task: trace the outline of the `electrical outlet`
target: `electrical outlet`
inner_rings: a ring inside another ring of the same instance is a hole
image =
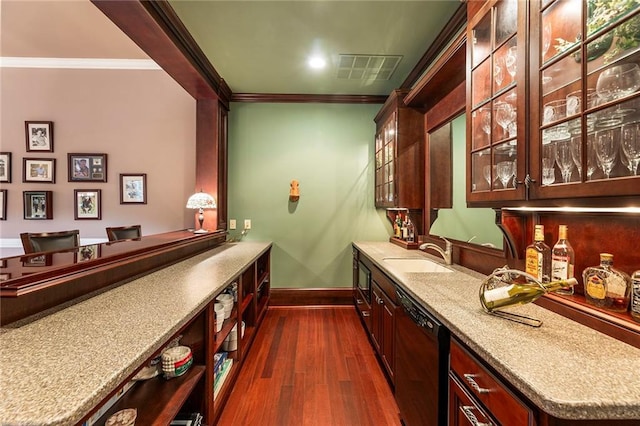
[[[251,220],[249,219],[245,219],[244,222],[244,229],[251,229]]]
[[[236,228],[236,220],[234,219],[230,219],[229,222],[229,229],[231,230],[235,230]]]

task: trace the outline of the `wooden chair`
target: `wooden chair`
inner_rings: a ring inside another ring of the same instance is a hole
[[[106,231],[109,241],[115,241],[140,238],[141,236],[141,225],[131,225],[133,226],[106,227]]]
[[[79,230],[71,230],[69,231],[39,233],[22,233],[20,234],[24,251],[27,254],[60,250],[78,247],[80,245]]]

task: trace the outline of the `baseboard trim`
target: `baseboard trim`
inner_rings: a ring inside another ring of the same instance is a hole
[[[348,305],[353,304],[353,289],[349,287],[347,288],[271,288],[269,303],[270,306],[307,306],[330,305]]]

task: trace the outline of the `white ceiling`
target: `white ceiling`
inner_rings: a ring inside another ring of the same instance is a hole
[[[171,5],[215,68],[235,93],[386,95],[401,84],[460,5],[460,0],[380,1],[297,0],[293,1],[240,0],[236,1],[200,0],[170,0]],[[2,0],[0,4],[1,24],[0,48],[2,57],[114,58],[127,59],[143,59],[149,57],[87,0]],[[402,59],[391,79],[385,81],[339,79],[335,76],[338,54],[401,55]],[[324,70],[310,70],[305,63],[312,53],[322,54],[329,63]]]

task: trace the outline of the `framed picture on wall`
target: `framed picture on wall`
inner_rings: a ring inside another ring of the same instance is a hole
[[[0,220],[6,220],[7,212],[7,191],[6,189],[2,189],[1,191],[0,189]]]
[[[77,181],[107,182],[107,154],[94,154],[68,153],[68,182]]]
[[[23,191],[24,207],[24,219],[29,220],[42,220],[53,219],[52,191]]]
[[[53,152],[53,121],[25,121],[26,151],[29,152]]]
[[[120,204],[147,204],[147,199],[146,174],[120,174]]]
[[[11,160],[11,152],[0,152],[0,182],[4,182],[9,183],[11,182],[11,170],[12,172],[11,165],[12,167]]]
[[[75,205],[74,203],[74,217],[76,220],[87,219],[101,220],[101,190],[80,190],[76,189],[74,192]]]
[[[52,158],[23,158],[23,182],[55,183],[55,164],[56,160]]]

